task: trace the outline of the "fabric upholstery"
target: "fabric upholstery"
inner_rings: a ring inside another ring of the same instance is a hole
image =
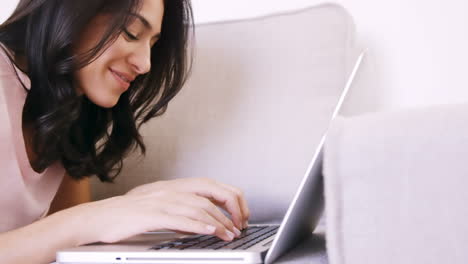
[[[192,76],[181,92],[170,105],[165,115],[152,121],[141,130],[147,145],[147,155],[145,160],[134,155],[127,160],[122,174],[113,185],[93,182],[93,198],[99,199],[123,193],[135,186],[153,181],[185,177],[209,177],[239,187],[245,192],[252,213],[251,222],[277,222],[281,220],[307,167],[321,136],[327,127],[332,110],[344,85],[348,59],[354,48],[354,26],[350,15],[340,6],[328,4],[293,12],[246,20],[200,25],[196,27],[195,56]]]
[[[335,123],[328,137],[325,150],[324,165],[327,223],[327,248],[331,264],[383,264],[444,263],[459,264],[468,262],[468,209],[466,204],[468,200],[466,158],[468,154],[468,104],[438,106],[387,113],[378,113],[349,118],[343,118]]]

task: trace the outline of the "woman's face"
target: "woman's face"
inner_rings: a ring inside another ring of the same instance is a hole
[[[151,48],[158,40],[160,33],[164,10],[163,0],[143,0],[141,10],[136,14],[136,18],[120,35],[117,40],[110,45],[99,57],[86,66],[75,73],[75,85],[78,93],[83,94],[89,98],[95,104],[105,108],[110,108],[116,105],[120,97],[129,87],[131,82],[139,75],[149,72],[151,65],[150,54],[151,56]],[[96,45],[102,38],[106,28],[109,17],[105,15],[99,15],[91,21],[80,36],[80,38],[75,48],[75,52],[82,53],[87,51]]]

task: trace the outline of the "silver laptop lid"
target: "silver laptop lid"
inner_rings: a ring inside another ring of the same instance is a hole
[[[267,254],[264,263],[269,264],[271,263],[288,250],[296,245],[299,241],[312,233],[319,221],[323,211],[324,205],[322,168],[323,156],[323,148],[327,134],[332,122],[338,114],[341,108],[360,66],[366,51],[363,51],[359,56],[356,61],[353,68],[331,117],[329,126],[320,141],[315,153],[302,181],[288,209],[270,249]]]

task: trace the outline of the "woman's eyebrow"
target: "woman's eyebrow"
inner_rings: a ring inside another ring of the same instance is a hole
[[[152,31],[153,29],[152,25],[150,24],[146,18],[139,14],[133,13],[130,15],[134,16],[139,19],[146,28]],[[160,32],[158,33],[153,37],[156,38],[160,38],[161,33]]]

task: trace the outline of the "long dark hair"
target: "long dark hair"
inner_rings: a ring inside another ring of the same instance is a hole
[[[97,175],[101,181],[112,182],[122,169],[124,157],[139,147],[141,154],[145,154],[146,149],[139,131],[140,126],[153,118],[165,112],[169,102],[179,91],[187,78],[191,63],[187,44],[193,30],[193,18],[190,0],[164,0],[164,13],[160,38],[151,51],[151,71],[137,77],[126,92],[122,94],[117,104],[111,108],[100,107],[91,102],[86,96],[78,95],[73,85],[73,73],[96,59],[122,32],[125,27],[130,23],[141,6],[141,0],[21,0],[11,17],[0,26],[0,42],[15,53],[25,58],[27,65],[27,74],[31,81],[31,86],[28,90],[23,112],[23,122],[31,127],[34,132],[32,146],[37,158],[32,164],[35,169],[42,171],[56,161],[60,161],[69,175],[76,179]],[[112,14],[107,31],[96,46],[81,56],[72,53],[71,47],[78,35],[91,20],[100,13]]]

